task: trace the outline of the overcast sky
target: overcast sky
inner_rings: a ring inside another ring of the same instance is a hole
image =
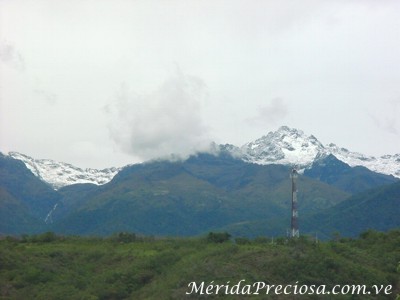
[[[130,0],[103,1],[99,0],[0,0],[0,152],[17,151],[38,158],[50,158],[83,167],[104,168],[138,162],[169,153],[188,153],[206,147],[210,141],[242,145],[284,125],[300,129],[315,136],[324,144],[332,142],[354,151],[376,156],[400,152],[400,1],[352,0],[311,1],[179,0]]]

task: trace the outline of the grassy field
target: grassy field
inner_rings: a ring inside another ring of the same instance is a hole
[[[301,295],[298,299],[395,299],[400,289],[398,265],[400,261],[400,230],[395,230],[388,233],[369,231],[364,233],[357,239],[337,239],[327,242],[317,243],[310,238],[302,237],[294,242],[281,238],[272,240],[267,238],[229,240],[227,235],[219,234],[209,235],[203,238],[161,238],[141,237],[128,233],[120,233],[108,238],[62,237],[49,233],[18,238],[5,237],[0,242],[0,299],[190,299],[195,298],[256,299],[297,299],[294,295],[274,295],[266,296],[264,291],[258,295],[201,295],[197,294],[185,295],[191,290],[188,283],[237,284],[241,279],[243,285],[262,281],[267,284],[327,285],[331,287],[337,284],[345,285],[356,284],[393,286],[390,295],[338,295],[334,297],[315,295]]]

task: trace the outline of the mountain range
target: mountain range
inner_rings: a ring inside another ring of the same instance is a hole
[[[106,235],[121,231],[129,231],[141,234],[190,236],[204,233],[211,230],[226,230],[237,236],[284,235],[290,221],[290,185],[289,172],[294,166],[300,171],[298,196],[301,228],[308,233],[317,231],[327,238],[332,231],[340,231],[344,235],[353,236],[368,228],[384,230],[400,226],[399,155],[388,155],[377,158],[364,156],[330,144],[324,147],[314,136],[307,136],[301,131],[284,126],[253,142],[237,147],[229,144],[214,146],[214,153],[199,153],[181,161],[156,160],[124,167],[99,170],[78,168],[71,165],[50,160],[36,159],[15,152],[0,156],[0,233],[7,234],[31,233],[51,230],[62,234]],[[348,228],[342,224],[354,224]]]
[[[360,166],[365,167],[372,171],[383,174],[390,175],[400,178],[400,154],[389,155],[385,155],[378,157],[368,156],[339,147],[332,143],[324,146],[317,138],[312,135],[307,135],[301,130],[290,128],[286,126],[282,126],[276,132],[270,132],[266,135],[254,141],[247,143],[240,147],[231,144],[219,145],[213,145],[211,152],[229,152],[232,156],[247,162],[264,165],[271,164],[280,164],[295,167],[301,172],[312,167],[313,163],[331,155],[352,167]],[[64,162],[59,162],[49,159],[36,159],[24,154],[16,152],[10,152],[7,156],[23,161],[29,170],[35,175],[52,186],[56,190],[62,187],[78,183],[90,183],[98,185],[104,184],[110,181],[122,168],[113,167],[100,170],[89,168],[83,169]]]
[[[255,141],[247,143],[238,149],[235,150],[243,160],[254,163],[261,164],[279,164],[296,166],[298,169],[303,170],[308,168],[317,160],[325,157],[329,155],[333,155],[340,160],[352,167],[359,166],[365,167],[375,172],[394,176],[400,178],[400,154],[389,155],[384,155],[380,157],[368,156],[339,147],[332,143],[328,144],[324,146],[317,138],[312,135],[306,135],[303,131],[287,127],[282,125],[276,132],[271,132]]]

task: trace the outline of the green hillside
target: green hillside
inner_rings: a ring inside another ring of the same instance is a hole
[[[320,211],[316,213],[304,213],[300,210],[299,220],[300,232],[303,234],[317,235],[320,239],[328,239],[335,235],[339,235],[347,237],[357,237],[361,232],[371,229],[382,231],[386,231],[396,228],[400,228],[400,182],[372,189],[366,192],[354,195],[336,205]],[[244,236],[253,237],[268,234],[273,236],[282,235],[282,228],[289,228],[290,224],[290,216],[288,213],[285,218],[267,218],[263,220],[252,220],[228,225],[218,229],[232,233],[235,236]]]
[[[49,186],[38,178],[30,171],[26,167],[23,162],[7,157],[0,153],[0,233],[6,234],[21,233],[23,232],[28,233],[38,232],[44,228],[44,221],[48,213],[60,199],[60,195]]]
[[[74,201],[77,205],[65,216],[53,224],[52,231],[68,234],[87,234],[108,235],[118,231],[133,231],[143,234],[185,236],[194,235],[240,222],[284,218],[288,215],[290,204],[290,187],[289,170],[286,166],[274,165],[263,166],[245,163],[227,156],[217,156],[201,154],[182,162],[157,161],[128,167],[123,170],[108,184],[88,193],[85,201]],[[299,194],[300,210],[311,213],[334,205],[347,198],[348,194],[327,184],[302,176],[300,180],[302,188]],[[283,227],[280,231],[281,235],[287,228]]]
[[[5,189],[0,187],[0,235],[13,234],[19,234],[20,232],[31,233],[35,233],[45,229],[45,224],[36,218],[33,217],[26,205],[19,200],[14,197]]]
[[[271,240],[267,238],[260,238],[252,240],[240,239],[222,242],[227,236],[223,234],[211,234],[203,238],[171,238],[157,239],[146,237],[138,237],[134,234],[122,233],[111,238],[101,239],[97,238],[59,237],[51,233],[34,236],[25,236],[21,239],[7,238],[0,241],[0,299],[158,299],[195,299],[199,298],[254,299],[393,299],[400,290],[400,278],[397,270],[400,259],[400,231],[396,230],[386,233],[380,233],[373,231],[366,232],[357,240],[344,239],[320,243],[304,238],[294,241],[287,241],[282,238]],[[298,296],[281,294],[266,296],[263,289],[259,296],[237,295],[185,295],[192,290],[188,285],[192,282],[210,284],[235,285],[241,281],[242,286],[259,282],[271,285],[325,285],[328,292],[335,285],[363,285],[373,294],[359,295],[338,295],[334,297],[318,295],[304,295]],[[390,295],[375,294],[373,285],[386,288]]]
[[[337,205],[317,214],[309,216],[304,220],[304,226],[306,231],[317,231],[331,237],[333,232],[339,233],[345,236],[356,236],[362,232],[370,228],[383,231],[393,228],[400,228],[400,181],[393,184],[373,189],[363,193],[355,195]]]
[[[347,164],[337,159],[334,155],[331,154],[324,158],[315,161],[310,169],[304,170],[304,175],[321,181],[336,187],[344,191],[354,194],[362,192],[378,186],[387,185],[392,183],[399,182],[399,179],[395,177],[374,172],[362,166],[351,167]]]
[[[129,166],[120,171],[110,183],[100,186],[89,184],[79,184],[68,186],[56,191],[32,174],[22,162],[0,154],[0,234],[38,233],[51,230],[61,234],[86,235],[109,235],[123,230],[146,235],[171,236],[196,236],[212,230],[225,230],[236,236],[252,237],[285,235],[290,223],[290,203],[291,185],[288,167],[280,165],[259,165],[246,163],[223,153],[219,155],[200,154],[183,161],[155,161]],[[367,229],[387,230],[400,227],[399,220],[400,210],[398,184],[394,184],[392,193],[384,187],[361,194],[355,194],[348,200],[350,194],[342,190],[353,184],[362,189],[386,182],[387,177],[368,171],[355,169],[331,159],[332,166],[325,165],[320,171],[318,180],[303,176],[298,177],[299,222],[301,233],[318,233],[321,238],[330,238],[333,232],[339,232],[344,236],[355,236]],[[48,224],[44,224],[44,219],[51,212]],[[352,177],[356,172],[359,176]]]

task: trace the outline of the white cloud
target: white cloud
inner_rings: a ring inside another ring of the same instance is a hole
[[[288,125],[312,133],[327,142],[332,142],[350,149],[373,155],[398,152],[398,141],[393,134],[400,131],[398,119],[399,110],[382,103],[386,99],[395,99],[399,96],[400,53],[400,1],[344,0],[324,1],[313,0],[255,1],[233,0],[201,1],[161,0],[139,1],[94,1],[90,0],[52,1],[0,0],[1,35],[0,40],[0,147],[42,157],[52,157],[84,166],[90,161],[74,153],[75,161],[68,146],[81,140],[109,149],[91,163],[92,167],[128,163],[175,152],[188,153],[207,143],[211,134],[214,141],[239,145],[259,137],[281,125]],[[195,78],[177,73],[160,85],[167,69],[174,60],[187,72],[207,81],[207,87]],[[109,116],[100,112],[122,81],[127,83],[125,89],[120,89],[119,98],[109,105]],[[378,119],[379,127],[369,116],[370,111]]]
[[[208,130],[203,121],[201,110],[203,100],[206,95],[206,87],[201,79],[186,75],[178,70],[172,77],[168,79],[154,92],[140,95],[130,91],[126,84],[122,85],[116,101],[106,107],[106,112],[110,118],[109,126],[111,138],[126,152],[144,159],[151,159],[165,157],[174,154],[184,157],[197,151],[207,148],[210,143],[208,136]]]
[[[55,105],[57,102],[57,95],[54,93],[47,91],[43,89],[34,89],[33,91],[35,95],[39,96],[39,97],[45,101],[45,103],[49,104],[50,105]]]
[[[21,53],[17,50],[15,46],[10,43],[5,41],[1,41],[0,44],[0,61],[14,69],[18,71],[24,71],[25,69],[25,61]]]
[[[400,134],[400,125],[398,121],[398,117],[400,114],[400,100],[394,101],[385,102],[381,104],[381,111],[377,111],[368,113],[369,116],[372,120],[377,128],[391,134],[399,136]]]
[[[288,108],[283,99],[279,98],[274,98],[267,104],[259,107],[257,115],[254,117],[246,119],[251,124],[257,125],[261,125],[268,124],[266,125],[284,124],[283,120],[288,114]]]

